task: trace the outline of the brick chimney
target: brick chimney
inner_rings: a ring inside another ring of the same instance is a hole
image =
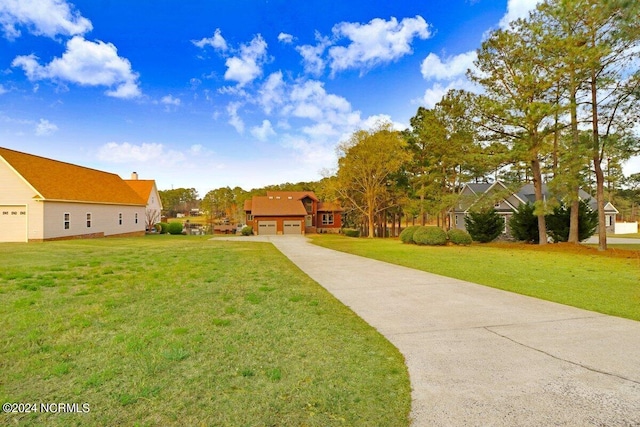
[[[132,172],[131,176],[131,180],[138,180],[138,176],[137,172]]]

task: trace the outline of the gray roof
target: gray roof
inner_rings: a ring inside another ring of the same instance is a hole
[[[535,191],[532,183],[525,183],[518,191],[513,194],[526,203],[535,203]],[[499,180],[495,183],[469,183],[464,185],[471,189],[476,195],[480,196],[488,191],[494,184],[498,183],[502,184]],[[597,210],[597,200],[585,191],[580,188],[579,193],[580,199],[586,201],[592,210]],[[543,198],[549,199],[554,196],[549,190],[547,184],[542,185]],[[605,212],[610,213],[619,213],[611,203],[605,203]]]

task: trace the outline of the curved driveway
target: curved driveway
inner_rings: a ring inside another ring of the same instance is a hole
[[[583,310],[319,247],[300,237],[274,236],[264,239],[270,242],[302,270],[389,339],[405,357],[412,385],[412,419],[415,426],[640,426],[640,323]]]

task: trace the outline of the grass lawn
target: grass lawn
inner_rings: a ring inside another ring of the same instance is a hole
[[[379,239],[351,238],[335,235],[313,236],[313,242],[321,246],[380,260],[442,275],[603,313],[632,319],[640,321],[640,251],[627,250],[629,245],[622,245],[602,253],[593,248],[564,244],[551,244],[541,247],[534,245],[509,244],[433,247],[402,244],[398,239]]]
[[[31,244],[0,244],[0,381],[0,402],[67,403],[89,404],[89,413],[27,414],[0,413],[0,425],[94,426],[117,425],[290,426],[407,426],[410,407],[410,384],[403,358],[394,346],[294,266],[270,244],[208,241],[208,237],[159,235],[142,238],[80,240]]]

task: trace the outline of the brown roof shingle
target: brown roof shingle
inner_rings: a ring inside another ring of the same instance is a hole
[[[86,202],[131,205],[147,205],[145,201],[117,175],[110,173],[24,153],[0,147],[0,156],[19,174],[46,200]]]
[[[123,180],[130,187],[146,202],[148,201],[154,186],[155,182],[154,180]]]
[[[292,199],[282,198],[278,199],[274,197],[264,196],[255,196],[252,198],[251,213],[255,216],[304,216],[308,214],[301,201]]]

